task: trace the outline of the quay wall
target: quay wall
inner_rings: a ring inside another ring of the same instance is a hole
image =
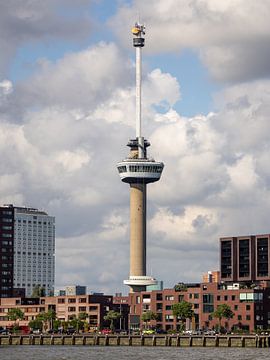
[[[270,335],[265,336],[251,335],[234,335],[226,336],[222,335],[208,336],[190,336],[168,335],[149,335],[145,336],[135,335],[87,335],[89,334],[63,335],[56,334],[54,335],[0,335],[0,346],[17,345],[66,345],[103,346],[155,346],[178,347],[254,347],[261,348],[270,347]]]

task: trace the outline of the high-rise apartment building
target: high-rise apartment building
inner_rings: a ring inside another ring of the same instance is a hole
[[[221,280],[229,282],[230,281],[234,282],[249,281],[251,282],[265,280],[270,280],[270,256],[269,252],[270,248],[270,234],[264,235],[254,235],[234,237],[222,238],[220,240],[220,266]]]
[[[14,255],[14,207],[0,207],[0,297],[11,297],[13,294],[13,277]]]
[[[13,288],[24,288],[26,296],[31,296],[33,289],[37,286],[42,287],[47,295],[53,292],[54,285],[55,271],[55,220],[53,216],[49,216],[46,212],[31,208],[21,207],[15,207],[12,205],[6,205],[0,208],[0,249],[1,289],[0,296],[5,297],[12,296]]]

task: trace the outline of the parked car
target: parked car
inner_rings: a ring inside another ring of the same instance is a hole
[[[9,330],[4,328],[0,329],[0,335],[9,335]]]
[[[155,330],[156,334],[167,334],[167,331],[166,331],[162,329],[157,329]]]
[[[151,329],[144,329],[142,332],[143,335],[148,335],[155,334],[155,330]]]
[[[76,331],[76,329],[74,328],[67,328],[66,333],[67,335],[71,335],[75,333]]]
[[[212,336],[217,334],[218,333],[214,330],[208,330],[204,332],[204,335],[211,335]]]

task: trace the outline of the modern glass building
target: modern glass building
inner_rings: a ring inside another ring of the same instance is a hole
[[[30,297],[36,285],[43,288],[46,295],[53,294],[55,274],[55,218],[42,211],[33,208],[19,207],[15,207],[12,205],[6,205],[1,208],[1,230],[0,234],[1,254],[2,260],[1,264],[2,270],[1,288],[6,286],[3,282],[8,276],[10,286],[8,293],[4,292],[0,293],[2,297],[10,297],[16,288],[25,289],[25,295]],[[8,274],[4,273],[7,268]],[[7,253],[7,255],[2,254]]]

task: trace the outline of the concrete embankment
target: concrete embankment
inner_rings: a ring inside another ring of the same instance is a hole
[[[263,336],[251,335],[239,336],[235,335],[227,336],[218,335],[214,336],[188,336],[166,335],[151,335],[149,336],[129,335],[60,335],[4,335],[0,336],[0,345],[4,346],[9,345],[74,345],[97,346],[154,346],[189,347],[255,347],[259,348],[266,347],[270,347],[270,336]]]

